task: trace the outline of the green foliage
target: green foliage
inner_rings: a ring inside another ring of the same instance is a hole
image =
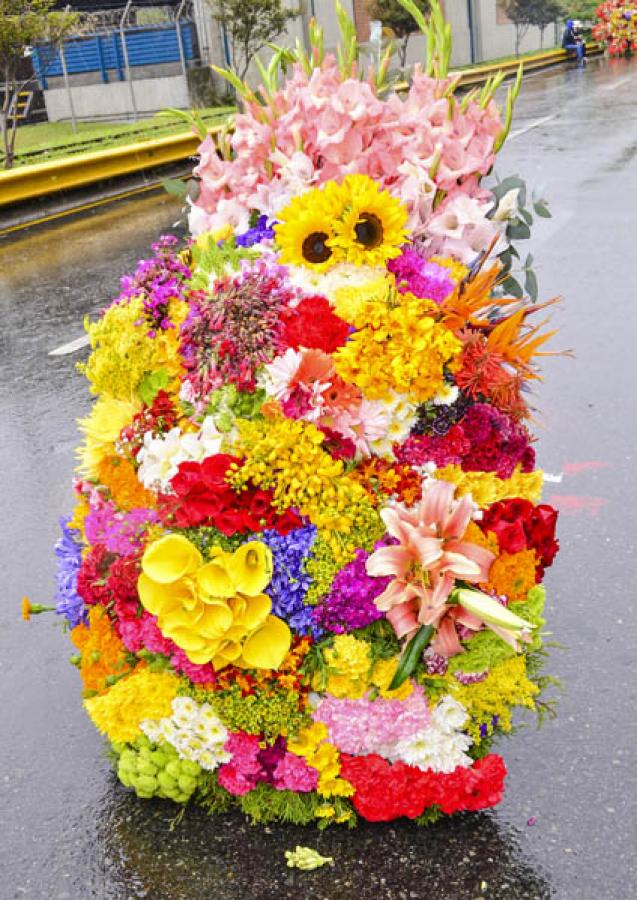
[[[205,415],[213,417],[215,425],[220,432],[227,433],[232,429],[237,418],[253,420],[261,417],[260,410],[266,398],[266,392],[258,388],[252,393],[242,392],[238,390],[235,384],[229,383],[212,393],[205,411]]]
[[[414,820],[417,825],[422,826],[428,826],[433,824],[441,818],[442,814],[441,808],[435,804],[426,809],[422,814]]]
[[[203,771],[199,780],[196,798],[197,803],[205,809],[210,815],[221,814],[228,812],[234,804],[234,797],[226,790],[218,784],[217,772]]]
[[[299,793],[285,790],[279,791],[269,784],[261,783],[238,800],[239,804],[244,813],[249,816],[254,824],[267,824],[275,821],[298,825],[306,825],[312,822],[316,816],[316,812],[322,801],[315,792]]]
[[[220,278],[229,272],[239,270],[241,259],[255,259],[258,255],[254,250],[237,246],[235,239],[233,238],[218,242],[209,236],[205,245],[193,244],[192,251],[193,269],[195,273],[189,284],[193,290],[209,290],[211,279]]]
[[[231,68],[241,83],[244,79],[252,59],[261,49],[276,39],[286,28],[288,22],[300,14],[300,8],[288,9],[281,0],[206,0],[212,7],[214,17],[222,26],[227,37]],[[236,89],[241,93],[241,88],[235,84]]]
[[[513,272],[514,260],[520,261],[520,256],[514,241],[530,239],[533,220],[532,209],[539,218],[551,218],[547,202],[539,192],[534,192],[529,206],[527,185],[519,176],[513,175],[501,181],[496,177],[497,184],[491,188],[496,202],[491,216],[502,219],[506,216],[506,227],[504,235],[508,244],[507,248],[498,256],[503,266],[503,279],[502,287],[505,293],[521,299],[526,295],[535,303],[538,296],[538,287],[537,278],[533,268],[533,257],[530,253],[515,272],[524,278],[523,286]],[[517,191],[517,201],[511,205],[511,209],[508,213],[498,210],[501,200],[512,191]]]
[[[371,18],[382,22],[383,26],[390,29],[400,41],[399,50],[400,64],[402,70],[405,66],[408,43],[411,35],[419,31],[420,26],[410,11],[398,0],[367,0],[367,8]],[[429,14],[431,8],[429,0],[415,0],[415,4],[419,11],[425,16]]]
[[[506,14],[513,23],[516,29],[516,56],[519,55],[520,43],[532,25],[539,27],[543,36],[544,29],[550,24],[564,18],[563,4],[558,0],[509,0],[505,7]]]
[[[170,382],[171,378],[169,373],[163,369],[147,373],[142,379],[137,387],[137,391],[142,402],[149,406],[152,404],[159,391],[164,390]]]

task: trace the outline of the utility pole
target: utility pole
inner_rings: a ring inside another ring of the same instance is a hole
[[[466,0],[467,6],[467,17],[469,33],[470,53],[470,59],[472,65],[478,61],[478,40],[476,16],[476,12],[474,4],[474,0]]]

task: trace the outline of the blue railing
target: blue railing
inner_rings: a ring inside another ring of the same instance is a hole
[[[64,55],[69,75],[90,72],[100,72],[102,81],[107,84],[111,79],[125,80],[125,58],[120,33],[113,32],[85,37],[70,38],[64,42]],[[169,26],[149,26],[124,29],[130,67],[177,62],[181,59],[176,23]],[[60,51],[46,45],[34,49],[32,57],[35,72],[42,88],[47,89],[47,78],[63,76],[63,70]],[[184,57],[187,62],[195,57],[195,47],[193,25],[189,22],[181,22],[180,27]]]

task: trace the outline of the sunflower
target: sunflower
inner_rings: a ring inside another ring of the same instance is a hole
[[[343,253],[331,247],[329,243],[334,236],[334,218],[325,192],[319,189],[314,189],[294,198],[279,214],[279,221],[274,227],[276,238],[281,251],[280,256],[280,263],[307,267],[319,272],[325,271],[343,260]]]
[[[344,254],[348,261],[357,265],[384,266],[387,260],[400,255],[400,249],[407,239],[406,227],[407,209],[386,190],[381,190],[376,182],[365,175],[347,175],[340,186],[341,204],[341,214],[335,217],[334,226],[335,236],[328,241],[331,248]]]

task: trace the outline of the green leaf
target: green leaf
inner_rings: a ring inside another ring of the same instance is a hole
[[[139,384],[137,390],[142,402],[150,406],[159,392],[167,387],[171,380],[168,372],[162,368],[156,371],[147,373]]]
[[[551,213],[548,208],[545,201],[541,200],[534,203],[533,206],[535,213],[539,216],[543,218],[551,218]]]
[[[533,301],[536,301],[538,296],[538,284],[536,275],[532,269],[528,268],[526,271],[525,282],[525,291]]]
[[[422,625],[418,631],[408,643],[404,650],[395,673],[389,686],[389,690],[395,690],[401,686],[404,682],[414,671],[420,659],[422,653],[431,640],[433,633],[433,626],[427,625]]]
[[[512,240],[530,239],[531,234],[529,226],[524,222],[518,220],[517,224],[510,225],[507,230],[507,236]]]
[[[521,299],[524,297],[524,292],[520,284],[513,276],[510,276],[503,282],[502,287],[505,292],[516,298]]]
[[[524,208],[520,207],[518,211],[520,216],[528,226],[531,226],[533,222],[533,218],[531,214]]]
[[[161,180],[162,186],[168,194],[178,197],[180,199],[185,199],[188,195],[189,186],[187,181],[179,179],[166,178]]]

